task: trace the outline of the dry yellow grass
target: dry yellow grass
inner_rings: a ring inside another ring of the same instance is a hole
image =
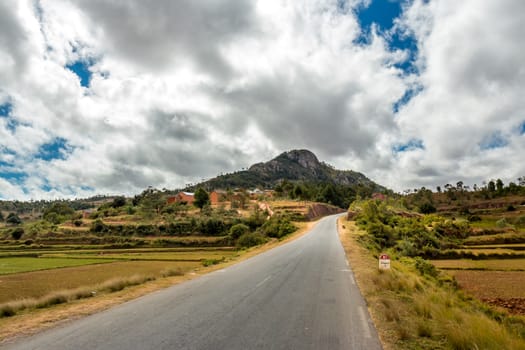
[[[154,276],[159,276],[162,271],[169,268],[181,268],[185,273],[196,268],[202,266],[200,262],[174,262],[152,261],[129,261],[76,267],[47,270],[0,276],[0,281],[2,288],[0,295],[0,303],[4,303],[21,299],[32,298],[39,298],[49,294],[55,291],[72,289],[97,285],[113,278],[117,276],[121,278],[128,277],[135,275]]]

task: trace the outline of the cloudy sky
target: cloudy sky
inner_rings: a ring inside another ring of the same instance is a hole
[[[30,199],[89,196],[95,194],[135,194],[150,186],[171,189],[270,159],[287,150],[305,148],[339,169],[353,169],[396,191],[462,182],[469,185],[500,177],[506,184],[525,174],[525,2],[521,0],[421,0],[405,1],[383,0],[176,0],[0,0],[0,199]]]

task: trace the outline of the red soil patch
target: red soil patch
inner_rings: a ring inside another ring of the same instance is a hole
[[[452,273],[458,282],[460,287],[479,299],[491,305],[504,308],[513,314],[525,315],[525,271],[453,271]]]

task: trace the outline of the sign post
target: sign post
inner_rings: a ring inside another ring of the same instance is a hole
[[[389,270],[390,268],[390,257],[386,254],[382,253],[384,254],[380,254],[379,259],[379,270]]]

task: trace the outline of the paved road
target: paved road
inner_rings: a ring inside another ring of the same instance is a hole
[[[329,349],[382,349],[366,308],[347,263],[336,230],[336,216],[322,219],[311,232],[299,239],[233,266],[169,288],[121,305],[106,311],[20,341],[5,348],[9,349],[158,349]]]

